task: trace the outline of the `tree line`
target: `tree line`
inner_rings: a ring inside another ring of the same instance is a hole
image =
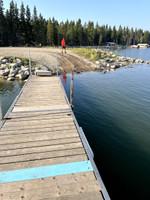
[[[0,0],[0,46],[46,46],[46,45],[53,46],[59,46],[62,38],[64,37],[68,46],[91,46],[104,45],[108,42],[114,42],[121,45],[135,45],[139,43],[146,43],[150,44],[150,31],[144,31],[141,29],[135,29],[126,27],[122,27],[121,24],[118,29],[114,26],[113,27],[106,25],[100,26],[97,22],[96,25],[91,21],[82,25],[81,20],[75,21],[58,22],[54,17],[47,20],[40,14],[38,15],[36,7],[34,6],[33,12],[31,15],[31,11],[28,5],[25,7],[23,1],[19,9],[16,3],[12,0],[8,9],[4,13],[3,0]]]

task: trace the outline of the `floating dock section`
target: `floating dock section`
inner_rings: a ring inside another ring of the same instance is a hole
[[[24,86],[7,113],[1,123],[0,138],[0,200],[20,200],[24,199],[29,200],[101,200],[103,199],[108,200],[110,199],[105,187],[93,160],[93,155],[85,136],[82,130],[79,126],[71,109],[59,77],[45,77],[31,76]]]

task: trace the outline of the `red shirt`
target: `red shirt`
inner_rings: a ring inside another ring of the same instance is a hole
[[[63,46],[65,46],[65,41],[66,40],[62,39],[61,44]]]

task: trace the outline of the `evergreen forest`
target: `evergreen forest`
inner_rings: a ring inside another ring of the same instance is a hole
[[[150,32],[146,30],[138,29],[123,27],[120,25],[118,29],[114,26],[113,27],[106,25],[99,25],[98,23],[94,24],[92,21],[82,24],[81,19],[78,19],[78,21],[73,21],[59,22],[53,17],[46,20],[42,15],[37,13],[36,7],[33,8],[32,14],[28,4],[25,8],[23,1],[19,9],[16,3],[12,0],[10,3],[9,9],[5,10],[3,4],[3,0],[0,0],[0,46],[59,46],[62,38],[64,37],[68,46],[91,46],[104,45],[108,42],[114,42],[120,45],[135,45],[138,43],[146,43],[150,44]]]

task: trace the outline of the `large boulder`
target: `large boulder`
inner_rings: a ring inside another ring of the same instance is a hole
[[[25,71],[29,71],[29,68],[26,66],[21,66],[21,70]]]
[[[5,64],[10,61],[6,58],[2,59],[1,62],[3,64]]]
[[[6,68],[8,66],[5,64],[1,64],[0,70],[2,70]]]
[[[14,77],[10,77],[6,80],[10,81],[14,81],[16,79]]]
[[[0,70],[0,77],[7,76],[9,75],[10,70],[8,69],[4,70]]]
[[[26,73],[22,72],[18,74],[17,73],[16,78],[17,78],[21,80],[23,80],[27,78],[28,76]]]
[[[10,67],[13,69],[21,67],[22,63],[23,62],[20,62],[16,63],[12,63],[11,62]]]
[[[3,76],[8,76],[10,72],[9,68],[8,70],[7,68],[5,71],[4,69]]]
[[[9,75],[9,77],[15,77],[18,72],[17,68],[16,70],[11,69]]]

